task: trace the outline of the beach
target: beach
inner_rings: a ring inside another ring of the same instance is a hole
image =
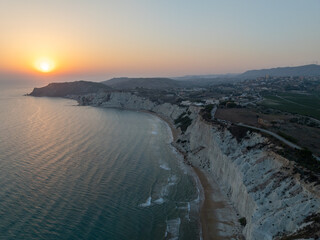
[[[190,167],[195,174],[196,180],[200,185],[202,198],[201,197],[200,210],[200,219],[202,239],[207,240],[216,240],[239,239],[243,239],[239,233],[241,230],[237,215],[233,207],[221,190],[218,184],[207,171],[198,168],[192,165],[188,159],[188,155],[177,148],[175,148],[183,157],[185,164]],[[143,111],[154,115],[166,122],[171,130],[173,138],[173,143],[175,143],[181,131],[174,126],[170,121],[170,120],[156,113],[148,111]]]
[[[201,183],[203,189],[204,195],[203,203],[201,208],[200,215],[201,224],[203,237],[204,240],[210,240],[212,239],[217,240],[238,239],[242,239],[239,233],[241,229],[237,218],[236,213],[232,205],[228,201],[221,191],[219,185],[209,176],[209,174],[198,168],[193,167],[193,169],[197,175]]]

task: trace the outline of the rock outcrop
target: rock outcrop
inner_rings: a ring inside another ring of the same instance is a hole
[[[111,88],[101,83],[92,82],[84,81],[77,81],[75,82],[53,83],[51,83],[44,87],[38,88],[34,88],[32,92],[28,95],[33,96],[40,97],[44,96],[51,97],[66,97],[69,95],[78,95],[82,94],[95,93],[105,91],[109,91]]]

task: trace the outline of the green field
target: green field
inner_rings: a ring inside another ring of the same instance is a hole
[[[278,93],[276,94],[264,94],[264,99],[261,103],[261,105],[275,109],[292,113],[296,113],[302,115],[313,117],[320,120],[320,94],[310,94],[284,93]]]

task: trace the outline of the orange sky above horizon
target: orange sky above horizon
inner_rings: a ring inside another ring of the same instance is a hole
[[[310,0],[309,4],[302,4],[299,0],[278,2],[273,0],[274,5],[267,3],[259,3],[247,0],[241,4],[235,0],[228,3],[205,0],[201,3],[190,0],[165,1],[157,2],[143,0],[133,3],[129,1],[95,0],[91,1],[79,0],[62,1],[18,0],[2,0],[0,4],[0,54],[0,72],[21,73],[39,77],[49,75],[64,78],[72,76],[80,79],[84,76],[94,76],[100,80],[116,76],[176,76],[192,74],[206,74],[242,72],[249,69],[308,64],[318,60],[320,55],[320,32],[312,30],[320,23],[320,18],[315,9],[320,6],[319,2]],[[46,73],[39,71],[39,60],[44,58],[54,62],[54,69]]]

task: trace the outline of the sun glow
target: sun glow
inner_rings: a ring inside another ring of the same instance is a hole
[[[48,73],[53,71],[55,68],[55,64],[52,60],[45,58],[40,58],[42,59],[38,59],[35,63],[35,68],[39,71],[44,73]]]

